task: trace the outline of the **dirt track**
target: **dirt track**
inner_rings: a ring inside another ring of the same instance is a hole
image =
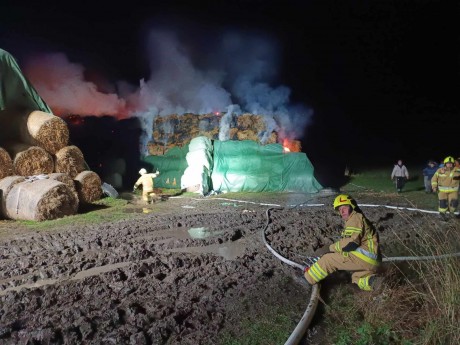
[[[262,241],[261,232],[267,225],[267,213],[271,218],[267,230],[267,238],[275,250],[291,260],[299,263],[317,247],[334,241],[341,231],[341,218],[331,210],[331,194],[314,200],[301,194],[270,200],[265,204],[235,202],[218,198],[174,198],[149,206],[143,214],[140,206],[130,205],[125,212],[138,214],[132,219],[96,225],[76,226],[37,232],[14,228],[11,222],[1,223],[0,256],[0,343],[9,344],[219,344],[223,334],[238,334],[242,320],[255,320],[269,310],[289,307],[294,329],[308,303],[310,288],[301,277],[301,272],[279,261],[267,250]],[[362,209],[379,229],[384,248],[395,248],[395,233],[405,242],[410,242],[417,222],[439,222],[436,216],[380,208]],[[303,202],[321,202],[328,206],[304,207]],[[278,204],[284,207],[268,211],[270,204]]]

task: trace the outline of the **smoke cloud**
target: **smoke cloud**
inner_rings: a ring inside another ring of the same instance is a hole
[[[228,140],[229,120],[232,114],[240,114],[246,112],[265,116],[267,128],[260,141],[264,142],[274,130],[278,131],[280,138],[286,137],[300,139],[312,115],[312,110],[304,105],[290,103],[290,87],[276,84],[279,46],[270,39],[259,35],[228,33],[207,41],[208,45],[199,50],[191,48],[190,40],[181,40],[176,33],[166,30],[152,30],[149,34],[145,44],[151,74],[134,86],[123,80],[117,83],[117,93],[106,93],[99,91],[97,85],[84,79],[84,66],[70,62],[63,53],[47,54],[33,59],[27,62],[24,71],[39,93],[56,114],[103,115],[111,115],[119,118],[134,116],[139,118],[144,131],[140,150],[146,150],[147,143],[151,138],[154,119],[158,116],[189,113],[206,114],[213,112],[225,113],[221,121],[219,140]]]
[[[35,57],[27,61],[23,69],[25,74],[37,90],[39,94],[52,109],[58,115],[67,114],[92,115],[98,116],[105,115],[111,115],[123,118],[126,114],[125,107],[125,100],[121,99],[115,94],[108,94],[98,91],[97,85],[84,79],[84,67],[78,64],[70,62],[64,53],[53,53]]]

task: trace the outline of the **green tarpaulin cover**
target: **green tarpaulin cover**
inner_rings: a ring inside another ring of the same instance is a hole
[[[287,191],[311,193],[315,193],[323,188],[316,180],[313,173],[314,169],[306,154],[300,152],[296,153],[284,152],[281,144],[260,145],[254,141],[246,140],[244,141],[214,141],[214,163],[211,177],[213,189],[217,191],[237,192],[242,191],[252,192],[275,191]]]
[[[282,145],[278,144],[260,145],[254,141],[224,141],[212,140],[213,148],[208,150],[212,156],[211,189],[222,192],[253,192],[282,191],[312,193],[317,193],[323,188],[314,176],[314,169],[306,154],[301,152],[293,153],[283,151]],[[158,169],[161,173],[159,177],[155,179],[155,186],[162,188],[181,188],[181,177],[188,166],[186,157],[189,147],[171,149],[163,156],[147,156],[143,160],[152,165],[152,169]],[[175,179],[175,186],[171,185],[171,179]]]
[[[23,75],[16,61],[11,54],[4,50],[0,49],[0,110],[4,110],[20,108],[30,110],[38,110],[52,114],[52,112],[50,108],[38,94],[31,84]]]
[[[177,189],[181,189],[181,178],[186,168],[188,167],[186,157],[189,150],[188,145],[181,148],[177,147],[171,148],[162,156],[151,155],[143,157],[142,161],[149,165],[148,172],[154,172],[158,169],[160,171],[160,175],[154,179],[154,187],[160,188]]]

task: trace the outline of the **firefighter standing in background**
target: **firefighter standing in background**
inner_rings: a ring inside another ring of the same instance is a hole
[[[134,193],[141,184],[143,190],[142,195],[142,199],[148,203],[150,203],[155,195],[154,190],[154,186],[153,179],[157,177],[159,175],[159,171],[158,170],[154,173],[147,173],[146,169],[142,168],[139,172],[140,176],[141,175],[134,185],[133,190]]]
[[[308,282],[313,285],[324,279],[330,274],[338,270],[352,271],[352,283],[356,283],[361,290],[370,291],[377,289],[382,282],[382,278],[376,275],[377,269],[381,262],[381,256],[379,250],[379,237],[374,227],[368,219],[364,216],[354,200],[348,195],[341,194],[335,198],[333,205],[334,209],[338,211],[345,223],[341,239],[328,247],[326,246],[316,250],[315,254],[322,256],[311,267],[307,267],[304,272],[305,277]]]
[[[447,212],[449,211],[452,218],[458,206],[458,196],[460,177],[460,171],[454,167],[454,157],[448,156],[443,160],[444,166],[438,169],[433,176],[432,181],[432,188],[434,192],[438,192],[439,206],[439,211],[441,216],[444,220],[447,219]]]

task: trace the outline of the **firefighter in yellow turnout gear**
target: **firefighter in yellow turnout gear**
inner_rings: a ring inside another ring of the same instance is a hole
[[[447,211],[449,211],[452,217],[458,206],[458,196],[460,177],[460,171],[454,167],[454,157],[449,156],[444,159],[444,166],[438,169],[433,176],[431,182],[433,191],[438,192],[439,206],[439,211],[441,216],[445,219]]]
[[[352,271],[352,282],[358,285],[360,289],[367,291],[372,291],[377,285],[381,283],[381,278],[376,276],[377,269],[381,262],[381,256],[379,250],[379,240],[378,235],[375,229],[368,219],[364,216],[354,200],[348,195],[341,194],[335,198],[333,205],[334,209],[338,211],[345,223],[340,240],[328,247],[324,247],[316,251],[317,254],[324,253],[312,266],[306,268],[304,274],[307,281],[313,285],[324,279],[330,274],[338,270]]]
[[[159,171],[158,170],[154,173],[147,173],[146,169],[142,168],[139,172],[140,176],[141,175],[134,185],[133,190],[134,193],[141,184],[143,190],[142,194],[142,198],[144,202],[150,203],[155,195],[154,190],[154,186],[153,179],[157,177],[159,175]]]

